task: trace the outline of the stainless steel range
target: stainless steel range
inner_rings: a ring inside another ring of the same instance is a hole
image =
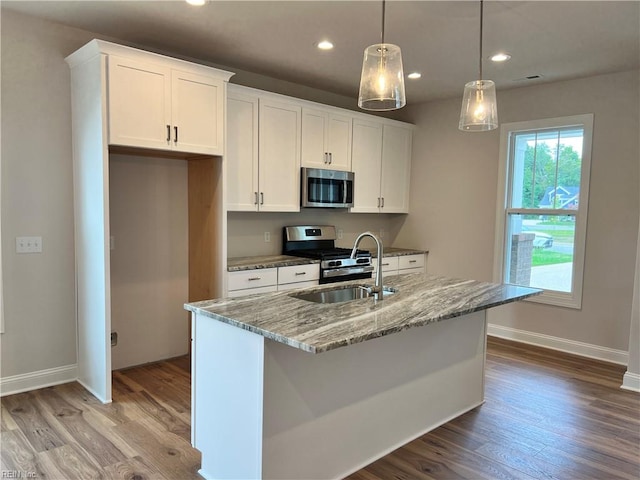
[[[358,250],[355,258],[350,258],[352,249],[336,247],[335,242],[337,237],[335,226],[321,225],[314,226],[288,226],[283,228],[283,254],[321,260],[320,265],[320,276],[319,283],[323,284],[341,281],[371,278],[373,269],[370,252],[365,250]]]

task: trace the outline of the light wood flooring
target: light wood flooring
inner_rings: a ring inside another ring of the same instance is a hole
[[[640,394],[619,390],[625,368],[618,366],[497,339],[489,338],[488,345],[485,404],[404,446],[349,477],[350,480],[469,479],[543,479],[576,480],[640,479]],[[76,383],[67,384],[1,398],[1,478],[86,479],[120,479],[133,480],[156,479],[183,480],[198,478],[200,454],[190,447],[190,380],[188,358],[184,358],[113,372],[113,404],[103,405]]]

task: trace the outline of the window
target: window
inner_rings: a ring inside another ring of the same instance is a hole
[[[530,300],[581,309],[582,284],[586,229],[593,115],[576,116],[506,124],[501,125],[501,141],[496,236],[495,267],[494,276],[496,280],[505,283],[544,289],[544,293]]]

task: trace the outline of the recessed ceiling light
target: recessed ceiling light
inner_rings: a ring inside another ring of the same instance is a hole
[[[189,4],[195,6],[201,6],[205,4],[206,2],[206,0],[184,0]]]
[[[406,76],[410,79],[417,79],[421,78],[421,73],[417,72],[413,72],[411,73],[410,73]]]
[[[509,60],[512,56],[508,54],[503,52],[500,52],[490,57],[491,60],[495,62],[503,62]]]
[[[318,48],[322,50],[330,50],[334,48],[334,44],[327,40],[326,40],[319,42],[317,45]]]

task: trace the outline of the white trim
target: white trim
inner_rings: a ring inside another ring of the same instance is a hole
[[[77,364],[62,366],[23,374],[0,378],[0,396],[4,396],[47,387],[60,384],[76,381],[77,377]]]
[[[510,177],[510,162],[511,134],[523,131],[559,128],[579,125],[583,127],[583,146],[581,172],[580,199],[580,206],[576,213],[572,284],[571,293],[546,290],[532,301],[571,308],[580,309],[582,305],[582,296],[589,192],[593,125],[594,114],[579,115],[502,124],[499,155],[498,186],[496,209],[496,222],[495,231],[493,280],[497,283],[504,283],[505,276],[504,251],[508,244],[507,239],[506,211],[520,211],[524,209],[507,208],[510,186],[507,181]],[[563,210],[554,210],[552,214],[561,215]],[[549,211],[545,209],[538,212],[544,213]]]
[[[623,379],[623,383],[621,386],[622,389],[631,391],[640,392],[640,374],[636,374],[628,371],[624,375]]]
[[[489,324],[487,334],[491,336],[507,339],[522,343],[533,345],[564,352],[584,357],[622,365],[627,365],[628,361],[628,352],[562,338],[493,324]]]

